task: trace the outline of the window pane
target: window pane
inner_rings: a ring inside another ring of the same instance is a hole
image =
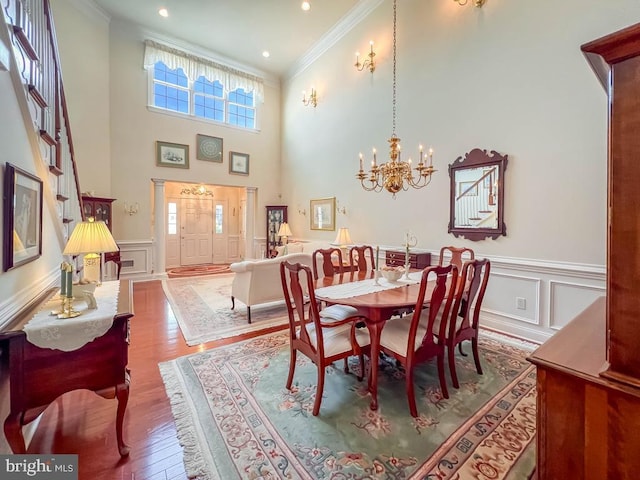
[[[215,233],[220,234],[224,233],[223,232],[223,206],[221,205],[216,205],[215,212]]]
[[[173,202],[169,202],[168,205],[168,212],[171,213],[177,213],[177,204]]]

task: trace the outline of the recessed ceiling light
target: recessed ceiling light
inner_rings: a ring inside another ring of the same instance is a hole
[[[310,10],[311,6],[309,1],[303,1],[301,5],[302,10],[306,11]]]
[[[166,18],[167,17],[169,16],[168,10],[167,9],[163,7],[164,8],[160,8],[158,12],[159,15]]]
[[[265,50],[265,51],[262,52],[262,56],[266,58],[269,58],[270,56],[270,52]]]

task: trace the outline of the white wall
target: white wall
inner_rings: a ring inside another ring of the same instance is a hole
[[[338,215],[338,227],[349,226],[354,243],[400,245],[408,227],[417,236],[418,246],[435,252],[443,245],[471,246],[480,257],[487,256],[506,267],[516,289],[506,292],[495,276],[487,305],[493,305],[499,324],[527,327],[547,335],[568,320],[571,308],[557,303],[561,289],[555,289],[555,304],[551,301],[550,284],[568,274],[577,285],[588,285],[586,297],[567,295],[567,301],[580,307],[603,292],[606,251],[606,217],[607,97],[580,51],[580,45],[640,20],[640,4],[633,0],[579,0],[531,2],[489,0],[483,8],[461,7],[451,1],[402,0],[398,6],[397,77],[397,135],[402,139],[403,155],[417,157],[418,143],[435,148],[434,164],[438,170],[428,188],[399,193],[394,201],[389,193],[364,192],[355,178],[359,151],[371,160],[371,147],[378,147],[378,161],[384,161],[391,132],[392,81],[391,77],[392,1],[385,1],[314,63],[283,83],[283,203],[293,206],[289,224],[297,236],[332,240],[336,233],[310,231],[308,217],[295,213],[299,207],[308,209],[309,199],[334,196],[347,208],[347,215]],[[509,155],[505,179],[505,219],[508,236],[474,243],[448,234],[449,206],[448,164],[476,147]],[[370,38],[375,40],[378,65],[373,75],[353,69],[353,51],[365,51]],[[300,92],[312,85],[318,89],[319,104],[316,109],[302,106]],[[526,312],[515,311],[515,296],[531,298]],[[532,278],[539,293],[532,297],[531,284],[519,278]],[[563,312],[560,319],[550,308]]]
[[[110,118],[109,97],[109,26],[108,19],[95,10],[88,7],[80,0],[51,0],[62,68],[62,72],[76,160],[82,192],[93,192],[94,196],[110,197],[111,192]]]
[[[265,82],[265,102],[258,105],[259,131],[255,132],[205,121],[186,119],[181,116],[160,113],[147,109],[148,76],[142,65],[144,51],[143,34],[127,24],[119,24],[112,21],[110,40],[110,66],[111,74],[110,93],[112,169],[112,196],[116,197],[114,227],[116,239],[130,240],[150,238],[152,216],[151,177],[174,181],[229,186],[253,186],[258,188],[258,212],[264,212],[263,206],[279,200],[280,190],[280,96],[279,85]],[[155,141],[163,141],[190,145],[190,169],[182,169],[157,167],[155,157]],[[195,158],[197,133],[223,137],[223,163],[200,161]],[[250,154],[250,176],[240,176],[229,173],[229,151]],[[122,215],[120,206],[125,202],[140,204],[140,212],[134,216]],[[264,215],[258,215],[256,228],[259,232],[265,228]]]

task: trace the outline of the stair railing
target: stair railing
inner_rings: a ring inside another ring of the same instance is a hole
[[[481,223],[487,217],[495,211],[495,197],[496,193],[494,184],[497,167],[493,167],[485,172],[479,179],[464,188],[464,190],[456,197],[455,202],[456,212],[455,210],[456,226],[461,227],[476,226]]]

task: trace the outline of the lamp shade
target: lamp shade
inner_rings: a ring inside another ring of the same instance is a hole
[[[335,240],[334,243],[335,244],[342,246],[346,246],[347,245],[352,244],[352,240],[351,240],[348,228],[342,227],[343,228],[339,228],[339,230]]]
[[[95,221],[91,216],[89,219],[76,225],[71,235],[63,252],[64,255],[74,255],[90,253],[98,253],[119,251],[119,248],[104,221]]]
[[[281,224],[277,235],[281,237],[288,237],[292,236],[292,233],[288,223],[285,222]]]

